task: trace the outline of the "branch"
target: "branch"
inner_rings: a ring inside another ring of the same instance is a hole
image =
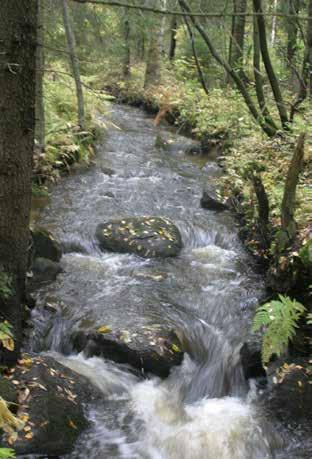
[[[226,17],[241,16],[252,17],[259,15],[256,13],[241,13],[237,14],[231,13],[209,13],[193,12],[183,13],[180,11],[176,11],[160,9],[146,6],[142,6],[124,3],[116,1],[106,0],[71,0],[77,3],[86,4],[94,4],[106,6],[110,6],[126,8],[154,13],[156,14],[169,15],[185,16],[185,14],[190,17],[222,18]],[[306,16],[302,16],[291,14],[280,13],[274,12],[276,13],[266,13],[262,15],[270,17],[272,16],[279,17],[293,18],[299,20],[308,20],[312,18]]]

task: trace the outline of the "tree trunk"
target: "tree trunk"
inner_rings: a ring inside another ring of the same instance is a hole
[[[294,239],[296,232],[296,223],[294,217],[296,206],[296,190],[299,178],[302,169],[304,154],[304,149],[305,135],[303,132],[299,137],[297,145],[289,168],[284,189],[284,193],[281,210],[281,216],[282,230],[287,233],[289,241],[290,242]]]
[[[36,65],[36,115],[35,138],[38,144],[38,147],[41,152],[45,150],[45,120],[44,99],[43,90],[44,68],[44,0],[38,0],[38,11],[37,32],[37,36]]]
[[[287,65],[291,70],[293,63],[294,57],[296,53],[297,47],[298,23],[295,18],[287,18]],[[300,4],[300,0],[288,0],[288,13],[295,15],[299,13]]]
[[[193,24],[198,31],[202,37],[214,59],[221,65],[232,78],[235,83],[245,102],[249,110],[253,117],[267,135],[271,137],[275,135],[276,131],[271,125],[266,123],[264,119],[259,112],[252,98],[249,93],[247,88],[245,84],[241,79],[235,70],[230,66],[228,62],[224,60],[213,45],[208,35],[194,16],[191,16],[190,18]],[[183,0],[179,0],[180,8],[181,6],[182,11],[190,12],[191,11],[187,3]]]
[[[276,104],[280,117],[282,126],[285,130],[289,130],[288,121],[289,123],[286,107],[283,99],[278,80],[275,74],[271,61],[267,42],[265,21],[264,19],[262,7],[262,0],[253,0],[254,12],[258,14],[257,19],[259,35],[260,47],[262,57],[263,61],[266,71],[272,90]]]
[[[276,38],[277,21],[277,17],[274,15],[277,11],[278,0],[273,0],[273,14],[272,20],[271,37],[271,46],[274,47]]]
[[[232,68],[237,71],[242,79],[247,79],[243,69],[244,50],[245,32],[246,17],[245,14],[247,10],[247,0],[233,0],[233,11],[235,16],[232,17],[232,30],[230,40],[229,59],[229,63]]]
[[[187,18],[185,16],[184,20],[190,37],[193,55],[194,57],[197,70],[198,74],[199,80],[205,93],[208,95],[208,90],[199,60],[198,59],[195,43],[193,32]]]
[[[62,0],[63,12],[63,18],[66,37],[68,50],[69,51],[72,70],[73,76],[75,81],[76,89],[77,100],[78,110],[78,124],[83,131],[85,128],[85,123],[84,100],[82,86],[81,82],[79,61],[76,54],[76,43],[74,33],[71,24],[67,0]]]
[[[270,244],[269,229],[269,202],[267,194],[260,176],[252,173],[250,177],[256,194],[258,205],[258,227],[260,235],[262,240],[262,244],[264,248],[268,248]]]
[[[145,73],[144,88],[146,89],[152,86],[159,84],[161,77],[161,53],[162,49],[161,36],[161,27],[162,25],[160,15],[155,15],[152,20],[152,24],[150,30],[150,38],[147,56],[146,69]],[[159,6],[157,1],[152,3],[154,7]]]
[[[35,114],[36,49],[37,17],[37,0],[1,0],[0,5],[0,85],[1,89],[0,108],[1,114],[0,123],[0,261],[2,274],[9,276],[11,293],[7,295],[0,294],[0,312],[1,320],[6,319],[13,325],[15,346],[15,352],[6,352],[1,349],[0,358],[0,364],[14,364],[19,354],[22,338],[22,308],[25,290],[25,280],[27,265],[27,254],[30,240],[29,225],[31,194],[32,160],[34,142]]]
[[[256,16],[253,19],[253,47],[254,51],[253,56],[253,61],[255,84],[256,94],[261,113],[267,123],[273,126],[273,127],[277,132],[278,128],[271,116],[267,107],[263,87],[263,82],[264,78],[261,72],[260,47],[258,26]]]
[[[312,97],[312,0],[309,0],[308,5],[308,9],[307,13],[309,18],[307,25],[307,28],[305,44],[304,56],[300,81],[300,86],[298,94],[295,100],[292,105],[291,109],[290,120],[293,121],[294,116],[300,105],[308,96]]]
[[[131,71],[131,64],[130,43],[130,30],[129,13],[127,8],[125,8],[125,12],[123,22],[124,44],[124,48],[123,69],[123,75],[125,79],[129,78]]]
[[[178,21],[177,22],[177,17],[173,15],[171,19],[170,30],[170,41],[169,52],[168,56],[170,61],[173,61],[175,57],[176,47],[177,43],[176,36]]]

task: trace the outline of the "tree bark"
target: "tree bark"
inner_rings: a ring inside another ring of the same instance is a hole
[[[296,190],[299,178],[302,168],[304,156],[304,149],[305,135],[303,132],[299,137],[295,151],[289,168],[285,184],[284,193],[281,209],[281,216],[282,230],[287,233],[289,241],[290,242],[294,239],[296,232],[296,223],[294,217],[296,206]]]
[[[189,23],[187,18],[185,16],[184,20],[190,37],[193,55],[195,60],[195,64],[197,69],[199,80],[204,91],[208,96],[208,90],[199,60],[197,54],[194,36],[192,29]]]
[[[123,75],[125,79],[129,78],[131,71],[131,64],[130,43],[130,25],[128,9],[126,7],[123,21],[123,25],[124,43],[124,47],[123,68]]]
[[[1,271],[8,275],[11,281],[11,293],[8,297],[0,296],[0,312],[1,320],[6,319],[13,325],[15,346],[15,352],[0,350],[0,364],[13,364],[18,357],[22,339],[22,307],[24,299],[25,281],[27,266],[27,254],[30,240],[29,229],[31,194],[32,158],[34,142],[35,114],[36,49],[37,17],[37,0],[1,0],[0,5],[0,85],[1,89],[0,108],[0,256]]]
[[[76,54],[76,45],[75,36],[71,24],[67,0],[62,0],[63,14],[63,19],[66,37],[68,50],[70,57],[71,64],[73,76],[75,81],[78,110],[78,124],[83,131],[85,128],[85,121],[84,100],[83,91],[81,82],[80,69],[79,61]]]
[[[162,50],[161,35],[161,29],[162,25],[160,16],[156,14],[153,18],[152,24],[150,30],[150,38],[147,56],[146,69],[145,73],[144,88],[146,89],[152,86],[159,84],[161,77],[161,54]],[[153,2],[153,6],[158,6],[158,1]]]
[[[253,173],[251,175],[251,180],[256,194],[258,205],[258,227],[262,240],[263,247],[268,248],[270,243],[269,232],[269,202],[267,194],[260,176]]]
[[[296,112],[301,104],[308,96],[312,97],[312,18],[312,0],[309,0],[308,5],[308,9],[307,13],[310,19],[308,20],[307,27],[305,46],[303,62],[301,75],[300,82],[300,86],[298,94],[295,100],[292,105],[291,110],[290,117],[290,121],[293,121]]]
[[[44,0],[38,0],[38,11],[37,32],[37,36],[36,65],[36,114],[35,137],[40,151],[45,151],[45,120],[44,97],[43,90],[44,68],[45,59],[44,58]]]
[[[295,18],[287,18],[287,66],[292,70],[293,61],[296,53],[297,47],[298,25],[298,23]],[[299,13],[300,4],[300,0],[288,0],[288,13],[295,15]]]
[[[266,71],[272,90],[276,104],[279,114],[282,126],[285,130],[289,130],[288,121],[289,123],[286,107],[283,99],[278,80],[276,76],[272,65],[267,42],[265,21],[264,19],[262,7],[262,0],[253,0],[254,12],[258,14],[257,17],[257,21],[259,34],[260,48],[263,61]]]
[[[172,16],[171,20],[170,29],[170,43],[168,56],[170,61],[173,61],[175,57],[176,48],[177,44],[176,35],[178,22],[176,16]]]
[[[229,63],[232,68],[237,71],[242,79],[248,80],[243,69],[244,50],[245,32],[246,17],[245,15],[247,11],[247,0],[233,0],[233,9],[234,15],[232,18],[232,30],[230,39],[229,56]]]
[[[256,94],[258,102],[262,115],[267,123],[273,126],[273,127],[277,132],[278,128],[274,122],[267,107],[266,102],[263,86],[263,82],[264,78],[261,72],[261,67],[259,34],[257,20],[255,16],[253,19],[253,51],[254,49],[253,57],[253,61],[255,84]]]
[[[273,137],[276,133],[276,130],[269,124],[267,124],[259,112],[251,96],[250,95],[246,86],[237,73],[222,57],[217,51],[213,45],[208,35],[194,16],[191,16],[190,18],[193,24],[198,31],[202,37],[214,59],[221,65],[232,78],[235,83],[245,102],[249,110],[253,117],[263,130],[269,137]],[[189,12],[191,11],[187,3],[183,0],[179,0],[182,11]]]
[[[271,37],[271,46],[274,47],[276,38],[277,21],[277,17],[273,15],[272,20]],[[277,10],[278,0],[273,0],[273,13],[276,13]]]

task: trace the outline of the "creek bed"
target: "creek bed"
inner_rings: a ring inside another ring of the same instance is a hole
[[[33,352],[50,352],[62,363],[89,378],[103,393],[103,403],[88,408],[92,427],[83,434],[71,458],[86,458],[219,459],[252,459],[309,457],[295,455],[293,443],[281,433],[280,426],[269,425],[264,412],[258,409],[256,384],[245,382],[240,361],[240,349],[248,334],[255,307],[264,292],[263,278],[254,271],[253,263],[239,242],[237,226],[230,213],[209,211],[199,208],[203,188],[219,174],[217,164],[184,154],[191,141],[165,128],[155,128],[151,118],[138,109],[114,105],[111,116],[114,123],[102,144],[98,146],[96,164],[87,170],[64,179],[53,189],[50,203],[42,212],[39,221],[60,239],[67,253],[62,258],[63,271],[54,283],[41,288],[37,293],[38,306],[32,315],[34,327],[29,346]],[[162,380],[150,375],[141,376],[128,367],[99,357],[87,357],[73,353],[70,337],[73,332],[101,326],[125,330],[130,341],[138,328],[150,330],[165,326],[182,331],[187,340],[190,355],[186,354],[181,366],[175,367],[167,379]],[[174,222],[182,234],[183,248],[178,257],[163,259],[144,259],[132,254],[123,254],[101,251],[94,237],[97,225],[108,220],[135,216],[163,216]],[[169,140],[170,149],[155,148],[155,138],[160,135]],[[57,310],[53,312],[43,307],[47,302]]]

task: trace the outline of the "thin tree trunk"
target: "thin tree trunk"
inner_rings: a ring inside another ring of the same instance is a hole
[[[130,43],[130,30],[129,13],[127,8],[125,8],[125,12],[123,22],[124,44],[124,48],[123,69],[123,75],[125,79],[129,78],[131,71],[131,64]]]
[[[84,100],[83,91],[81,82],[79,61],[76,54],[76,43],[74,33],[71,24],[67,0],[62,0],[63,12],[63,18],[68,50],[69,51],[72,70],[73,76],[75,81],[78,110],[78,123],[81,129],[85,129],[85,121]]]
[[[258,102],[262,115],[267,123],[273,126],[274,129],[278,130],[278,128],[274,122],[270,114],[266,104],[265,96],[263,88],[263,82],[264,78],[261,72],[260,48],[258,27],[257,20],[256,16],[253,19],[253,51],[254,49],[253,57],[253,61],[255,84],[256,94]]]
[[[171,20],[170,29],[170,43],[168,56],[170,61],[173,61],[175,57],[176,47],[177,43],[176,36],[178,22],[176,16],[172,16]]]
[[[287,18],[287,66],[291,69],[296,52],[297,48],[298,24],[297,20],[294,18]],[[288,13],[295,15],[299,13],[300,4],[299,0],[288,0]]]
[[[199,80],[205,93],[208,95],[208,90],[199,60],[197,54],[194,36],[192,29],[186,17],[184,17],[184,20],[190,37],[193,55],[194,57],[197,70],[199,78]]]
[[[266,72],[268,76],[281,121],[282,125],[285,130],[289,129],[288,122],[289,122],[286,107],[283,99],[278,80],[275,74],[271,61],[267,43],[265,22],[263,14],[262,5],[262,0],[253,0],[254,12],[258,14],[257,19],[260,45],[261,53]]]
[[[271,37],[271,46],[274,47],[276,39],[277,18],[275,15],[273,15],[272,19]],[[273,3],[273,14],[277,11],[278,0],[274,0]]]
[[[310,19],[308,20],[307,27],[305,46],[303,63],[302,68],[302,72],[300,80],[300,86],[298,94],[295,100],[292,105],[291,109],[290,120],[293,121],[296,112],[301,104],[308,96],[312,97],[312,18],[312,0],[309,0],[308,5],[308,9],[307,13]]]
[[[230,42],[229,57],[229,63],[232,68],[238,72],[241,79],[247,79],[247,78],[243,69],[244,50],[245,32],[246,17],[245,15],[247,11],[247,0],[233,0],[233,9],[234,15],[232,19],[232,30]]]
[[[36,116],[35,137],[37,141],[39,150],[44,152],[45,148],[45,120],[44,97],[43,90],[44,68],[44,0],[38,0],[38,10],[37,33],[37,41],[38,39],[36,54]]]
[[[37,1],[21,0],[1,0],[0,5],[0,85],[1,89],[0,108],[0,215],[0,261],[2,273],[9,276],[11,293],[7,296],[0,293],[0,314],[1,320],[7,320],[13,325],[15,346],[15,352],[0,350],[0,364],[14,364],[18,357],[22,339],[22,325],[23,307],[25,296],[25,280],[27,265],[27,255],[30,239],[29,226],[31,195],[32,160],[34,142],[35,116],[36,47],[37,19]]]
[[[235,70],[230,66],[228,62],[223,59],[219,54],[213,45],[208,35],[194,16],[191,16],[190,18],[193,24],[198,31],[199,32],[215,60],[220,64],[233,79],[247,106],[250,112],[254,118],[261,127],[266,134],[271,137],[275,135],[276,131],[271,125],[267,124],[259,112],[254,102],[247,89],[245,83],[241,79]],[[191,12],[191,11],[185,0],[179,0],[182,11]]]

